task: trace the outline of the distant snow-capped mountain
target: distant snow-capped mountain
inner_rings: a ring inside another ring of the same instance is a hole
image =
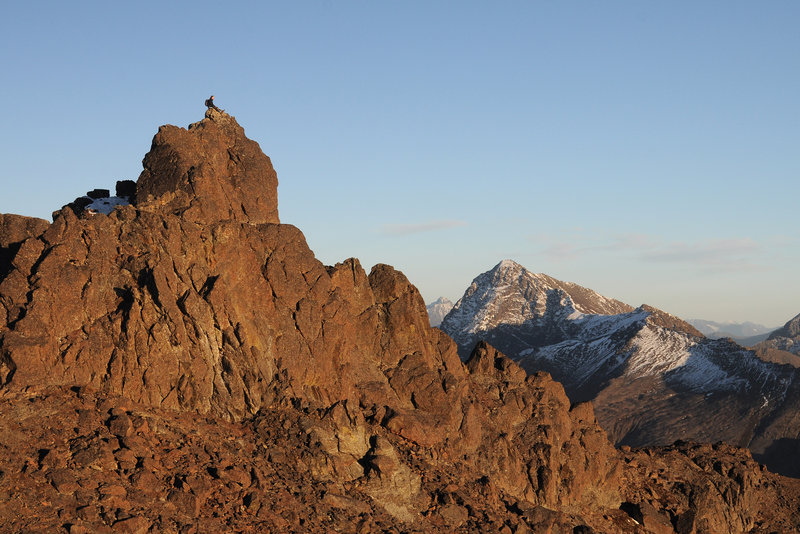
[[[526,335],[516,343],[514,350],[509,351],[512,338],[501,334],[503,341],[495,346],[505,345],[507,355],[529,347],[568,337],[568,333],[559,331],[559,327],[567,325],[563,320],[583,314],[612,314],[633,311],[632,307],[619,301],[607,298],[593,291],[574,284],[560,281],[546,275],[533,273],[511,260],[503,260],[491,270],[478,276],[442,322],[441,328],[457,341],[465,357],[480,338],[494,343],[492,334],[498,329],[505,331],[526,324],[538,326],[534,329],[529,329],[536,339],[527,339]]]
[[[774,327],[769,327],[751,322],[735,323],[734,322],[722,323],[700,319],[692,319],[687,321],[694,326],[706,336],[713,339],[730,338],[739,343],[745,346],[749,346],[767,338],[772,331],[777,329]]]
[[[653,321],[663,322],[698,337],[703,335],[690,325],[673,316],[649,307],[636,310],[629,305],[573,283],[560,281],[545,274],[533,273],[511,260],[503,260],[491,270],[478,276],[442,322],[441,328],[457,342],[464,356],[468,355],[477,340],[486,340],[510,356],[515,357],[532,354],[531,350],[576,338],[584,330],[594,331],[598,323],[590,318],[596,316],[620,316],[607,322],[607,327],[629,323],[622,315],[636,312],[635,317],[654,316]]]
[[[440,297],[435,301],[427,305],[426,307],[429,317],[430,323],[432,327],[438,327],[447,314],[453,307],[453,303],[445,297]]]
[[[478,340],[485,340],[521,364],[528,372],[547,371],[562,383],[573,402],[593,400],[597,418],[615,443],[633,445],[667,444],[681,438],[702,441],[724,441],[741,446],[750,446],[754,454],[777,470],[800,475],[800,465],[786,466],[783,455],[771,456],[776,440],[800,440],[800,423],[784,420],[780,429],[770,423],[777,412],[800,408],[800,382],[796,368],[762,360],[755,353],[727,339],[708,339],[692,325],[672,315],[645,305],[635,308],[578,285],[531,272],[513,261],[504,260],[491,270],[478,276],[439,326],[457,342],[462,355],[466,355]]]

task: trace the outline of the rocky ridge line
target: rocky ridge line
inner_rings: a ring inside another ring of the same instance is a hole
[[[422,296],[403,274],[386,265],[375,265],[368,275],[355,259],[325,267],[315,258],[298,229],[278,222],[277,179],[268,159],[230,115],[209,111],[206,119],[187,128],[160,127],[138,180],[134,203],[100,216],[65,207],[51,223],[12,216],[0,217],[0,422],[0,530],[24,530],[46,526],[74,533],[218,530],[367,531],[491,530],[516,533],[549,529],[588,532],[695,531],[796,523],[797,485],[763,471],[739,451],[719,451],[714,460],[742,465],[738,470],[699,470],[690,452],[678,450],[673,461],[659,452],[615,451],[597,424],[590,404],[570,405],[562,387],[545,374],[530,375],[487,344],[479,345],[464,365],[451,338],[430,326]],[[658,475],[667,492],[658,491],[638,474]],[[788,501],[777,508],[773,492],[780,490]],[[666,479],[658,461],[676,469]]]

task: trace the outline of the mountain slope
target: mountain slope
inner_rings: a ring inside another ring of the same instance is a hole
[[[800,355],[800,313],[785,324],[783,327],[772,332],[766,340],[758,345],[759,348],[767,348],[780,350],[790,352],[796,355]]]
[[[765,454],[767,444],[753,445],[764,431],[764,424],[782,406],[793,401],[787,397],[798,377],[793,366],[765,362],[754,353],[728,340],[708,340],[690,324],[647,305],[635,309],[587,290],[530,272],[507,259],[488,272],[478,276],[443,322],[441,328],[455,339],[463,355],[477,339],[485,339],[506,353],[529,372],[546,371],[562,383],[573,402],[593,400],[598,420],[615,443],[640,446],[671,443],[677,439],[727,442],[740,446],[754,446],[754,452]],[[800,427],[795,423],[774,439],[793,435]],[[776,469],[780,459],[761,457]]]
[[[694,319],[687,321],[706,336],[713,339],[728,338],[745,347],[750,347],[768,338],[771,333],[775,329],[751,322],[737,323],[721,323],[698,319]]]
[[[455,342],[430,324],[421,295],[402,273],[380,263],[367,273],[354,258],[329,267],[316,260],[299,229],[278,222],[277,178],[269,160],[230,115],[209,110],[204,120],[187,128],[162,127],[155,137],[131,204],[102,215],[71,204],[57,213],[53,222],[2,216],[0,222],[0,532],[420,532],[443,531],[541,532],[744,531],[759,527],[783,532],[799,524],[800,483],[763,471],[743,450],[681,446],[663,450],[619,451],[612,447],[588,403],[571,405],[562,387],[544,372],[530,375],[487,343],[478,345],[465,363],[458,358]]]

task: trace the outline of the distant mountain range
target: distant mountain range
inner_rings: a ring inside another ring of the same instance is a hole
[[[573,403],[592,400],[598,420],[614,443],[633,446],[667,444],[679,439],[711,442],[722,441],[749,448],[761,460],[780,472],[800,475],[800,464],[796,454],[786,456],[787,450],[797,451],[800,444],[800,423],[790,415],[800,413],[800,372],[792,364],[799,359],[786,348],[800,349],[800,319],[785,328],[784,335],[759,351],[749,350],[728,339],[711,339],[686,321],[646,305],[636,308],[578,285],[531,272],[513,261],[506,260],[476,278],[439,326],[457,342],[461,356],[465,356],[479,340],[485,340],[521,364],[528,372],[547,371],[561,382]]]
[[[426,306],[431,326],[434,327],[438,327],[444,318],[454,306],[451,301],[444,297],[441,297]]]
[[[735,323],[721,323],[700,319],[691,319],[687,321],[695,327],[706,336],[713,339],[730,338],[744,346],[749,347],[767,339],[771,332],[777,330],[777,327],[769,327],[751,322]]]

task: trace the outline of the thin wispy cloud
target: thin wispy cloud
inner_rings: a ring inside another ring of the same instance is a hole
[[[458,227],[462,227],[467,225],[466,221],[456,220],[436,220],[421,223],[403,224],[392,224],[384,225],[381,229],[381,234],[396,236],[401,236],[436,231]]]
[[[568,243],[554,243],[541,250],[541,253],[545,255],[547,258],[558,261],[576,260],[585,252],[585,248],[577,247],[575,245]]]
[[[649,263],[683,265],[712,271],[742,271],[765,270],[767,266],[764,247],[754,240],[746,238],[700,240],[694,241],[667,241],[660,237],[643,234],[631,234],[611,236],[592,235],[573,233],[571,235],[531,236],[530,240],[541,245],[540,253],[555,261],[586,261],[599,254],[611,254]]]
[[[700,265],[714,266],[725,265],[732,261],[748,260],[759,253],[761,247],[755,242],[749,239],[724,239],[704,241],[694,243],[674,242],[665,244],[642,252],[641,257],[647,261],[678,263],[688,263]]]

